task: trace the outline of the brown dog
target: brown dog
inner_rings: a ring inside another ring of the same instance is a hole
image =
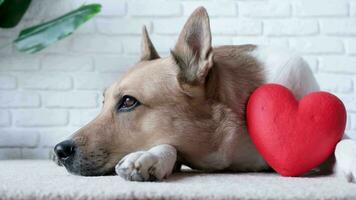
[[[60,161],[72,173],[83,175],[100,175],[112,173],[116,168],[116,173],[128,180],[143,181],[163,178],[171,173],[175,165],[184,164],[193,168],[211,171],[222,170],[245,171],[259,171],[270,169],[253,145],[246,130],[245,117],[245,105],[249,96],[254,89],[264,83],[271,82],[282,84],[292,90],[296,97],[300,98],[308,93],[320,89],[307,64],[298,56],[264,47],[259,47],[251,45],[211,47],[211,36],[208,16],[204,8],[198,8],[190,17],[181,32],[177,44],[169,57],[160,58],[153,46],[144,27],[143,31],[142,52],[141,60],[119,81],[111,85],[104,93],[105,101],[101,112],[98,117],[74,134],[71,139],[56,145],[55,151]],[[346,153],[356,146],[352,140],[340,145],[341,151]],[[351,172],[344,168],[338,168],[343,172]],[[354,153],[348,157],[356,158]]]

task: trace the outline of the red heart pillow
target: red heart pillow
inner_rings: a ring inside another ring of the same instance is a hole
[[[258,150],[269,165],[280,174],[284,176],[300,176],[321,164],[324,161],[332,154],[337,143],[342,138],[346,123],[346,111],[342,102],[335,96],[326,92],[314,92],[307,95],[298,102],[290,91],[286,88],[280,85],[274,84],[266,84],[255,90],[249,99],[247,107],[247,123],[249,132],[253,142]]]

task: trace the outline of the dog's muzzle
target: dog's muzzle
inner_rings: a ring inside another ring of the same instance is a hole
[[[95,151],[86,151],[85,150],[83,154],[83,146],[78,145],[74,140],[66,140],[59,143],[53,148],[59,163],[63,165],[70,173],[79,175],[88,176],[95,176],[100,175],[113,174],[114,170],[114,167],[110,168],[104,167],[107,161],[109,153],[105,151],[105,150],[101,148],[95,149]]]

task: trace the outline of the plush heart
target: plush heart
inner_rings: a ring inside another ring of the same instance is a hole
[[[307,95],[298,102],[290,91],[286,88],[280,85],[274,84],[266,84],[255,90],[249,99],[247,107],[247,123],[249,132],[253,142],[260,153],[266,161],[275,171],[284,176],[298,176],[302,175],[321,164],[324,161],[332,154],[337,143],[342,138],[346,123],[346,111],[342,102],[335,96],[326,92],[314,92]]]

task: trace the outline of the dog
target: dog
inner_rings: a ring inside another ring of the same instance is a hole
[[[298,100],[310,92],[319,91],[319,86],[306,62],[296,54],[267,47],[251,45],[243,45],[212,47],[210,27],[208,14],[202,6],[194,11],[185,24],[173,49],[168,57],[161,59],[153,45],[144,26],[142,36],[142,51],[140,61],[129,70],[120,81],[114,83],[104,91],[104,99],[102,111],[95,119],[72,135],[70,139],[57,144],[54,149],[59,161],[70,173],[88,176],[106,175],[115,173],[127,180],[134,181],[143,181],[162,180],[180,168],[182,164],[192,168],[210,172],[217,171],[252,172],[272,170],[256,149],[247,132],[245,115],[246,103],[250,95],[256,88],[265,83],[277,83],[289,88]],[[346,137],[336,145],[334,162],[333,155],[317,169],[324,171],[333,170],[335,174],[344,177],[351,182],[355,182],[356,170],[356,142]]]

